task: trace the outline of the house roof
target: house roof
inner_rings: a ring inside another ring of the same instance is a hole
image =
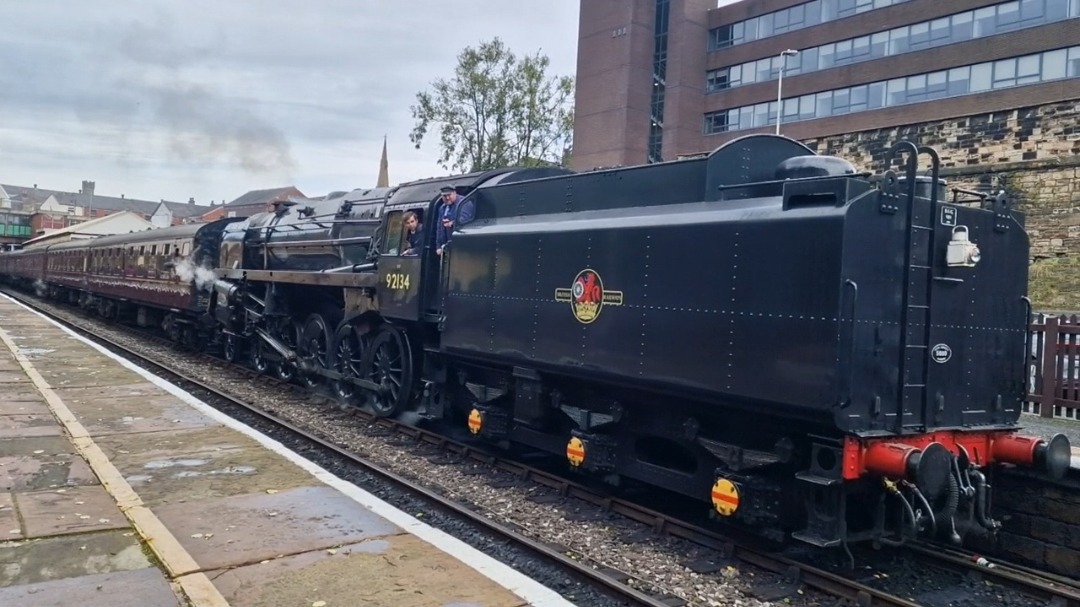
[[[157,206],[165,205],[172,213],[175,218],[188,218],[201,216],[214,208],[210,206],[186,203],[182,203],[163,201]]]
[[[230,207],[265,204],[277,201],[283,201],[296,196],[304,198],[307,197],[294,186],[284,187],[260,190],[252,190],[229,202],[225,206]]]
[[[62,193],[51,190],[4,184],[0,184],[10,197],[13,211],[32,213],[51,196]]]
[[[24,247],[34,245],[42,242],[46,242],[67,234],[72,234],[83,232],[88,228],[111,222],[123,217],[125,214],[129,214],[146,225],[147,229],[153,228],[152,224],[143,219],[141,215],[137,213],[127,212],[122,211],[120,212],[78,223],[68,227],[60,229],[29,239],[23,243]]]
[[[175,216],[183,218],[201,215],[210,210],[210,206],[167,201],[152,201],[95,194],[76,193],[3,184],[0,185],[11,196],[13,208],[17,200],[22,202],[26,212],[36,211],[50,195],[55,196],[58,204],[113,211],[130,211],[138,214],[152,215],[161,203],[165,203]]]

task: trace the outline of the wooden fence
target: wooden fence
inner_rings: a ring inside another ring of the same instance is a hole
[[[1030,326],[1030,338],[1032,353],[1032,365],[1029,373],[1028,394],[1023,410],[1044,417],[1055,417],[1080,421],[1080,319],[1077,315],[1067,316],[1054,316],[1038,315]]]

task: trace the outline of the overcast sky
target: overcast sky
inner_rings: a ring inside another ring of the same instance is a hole
[[[409,107],[433,78],[451,75],[459,50],[499,36],[519,55],[541,51],[551,59],[551,74],[575,74],[578,0],[139,0],[1,0],[0,5],[0,183],[77,192],[83,179],[95,181],[98,194],[155,200],[226,202],[249,190],[294,185],[310,196],[375,185],[383,139],[387,135],[391,184],[446,173],[436,164],[438,139],[430,134],[419,151],[407,139],[413,124]]]

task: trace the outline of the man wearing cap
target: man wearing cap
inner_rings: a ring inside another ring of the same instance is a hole
[[[437,228],[436,253],[441,256],[455,225],[464,225],[473,220],[475,210],[474,203],[470,200],[457,204],[461,198],[453,185],[446,185],[440,188],[442,203],[439,213],[439,224]]]

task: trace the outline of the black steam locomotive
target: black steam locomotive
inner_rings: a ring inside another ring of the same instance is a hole
[[[846,160],[818,155],[788,138],[757,134],[728,143],[707,156],[665,163],[576,174],[560,169],[507,169],[412,183],[328,208],[291,204],[223,227],[208,302],[191,308],[191,324],[221,342],[227,359],[248,360],[260,371],[334,390],[341,400],[383,415],[460,424],[481,439],[565,455],[569,467],[617,483],[630,479],[710,501],[717,516],[779,539],[789,536],[822,547],[869,539],[887,542],[922,534],[958,541],[968,530],[992,530],[987,473],[999,464],[1034,467],[1060,477],[1069,466],[1069,443],[1061,435],[1049,441],[1016,433],[1028,365],[1027,239],[1022,216],[999,194],[971,204],[947,203],[935,152],[903,141],[892,148],[886,173],[860,175]],[[437,252],[436,230],[468,204],[472,221],[457,221],[447,248]],[[419,254],[410,254],[405,215],[415,213],[421,224]],[[439,192],[450,184],[465,197],[445,210]],[[931,157],[930,176],[917,174],[921,155]],[[152,304],[126,301],[132,314]],[[36,280],[51,284],[47,269]]]

